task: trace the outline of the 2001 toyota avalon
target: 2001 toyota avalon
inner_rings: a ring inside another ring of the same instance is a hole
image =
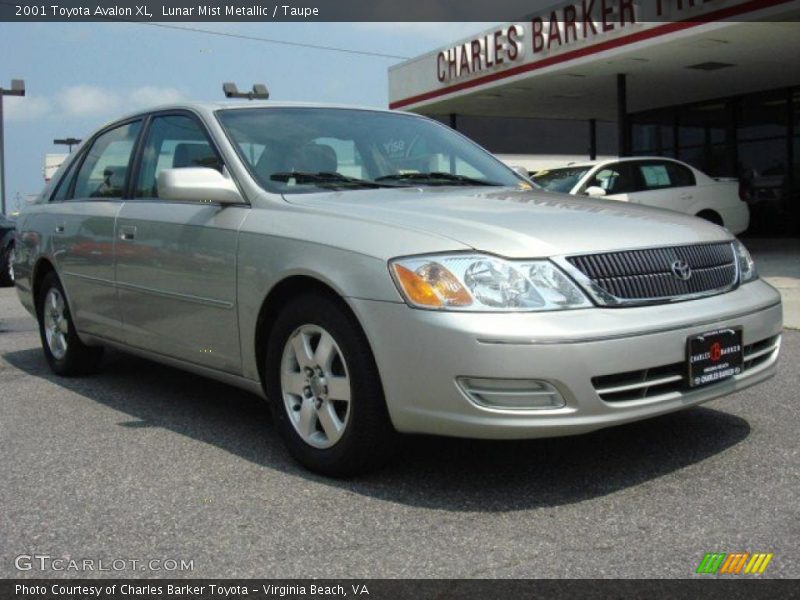
[[[782,319],[779,294],[759,278],[747,249],[725,229],[694,217],[610,201],[574,198],[537,191],[480,147],[435,121],[413,115],[374,110],[267,103],[188,104],[132,115],[103,128],[83,142],[35,204],[27,207],[18,220],[15,269],[19,298],[39,322],[44,353],[53,371],[65,376],[95,369],[105,346],[113,346],[237,385],[270,399],[279,428],[292,456],[311,469],[333,475],[351,474],[377,465],[391,453],[399,431],[479,438],[528,438],[581,433],[689,407],[763,381],[775,373]]]

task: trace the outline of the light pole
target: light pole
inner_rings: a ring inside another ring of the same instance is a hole
[[[253,100],[257,99],[262,100],[267,100],[269,97],[269,93],[266,86],[263,84],[254,84],[252,90],[247,92],[239,92],[235,83],[227,82],[223,84],[223,91],[226,98],[235,98]]]
[[[54,145],[67,145],[71,154],[72,146],[79,144],[83,140],[72,137],[68,137],[61,139],[54,139],[53,141]]]
[[[12,79],[10,89],[5,89],[0,86],[0,214],[5,214],[6,207],[5,184],[4,148],[3,111],[3,96],[25,96],[25,85],[24,80],[18,79]]]

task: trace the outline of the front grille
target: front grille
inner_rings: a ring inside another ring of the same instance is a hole
[[[603,304],[631,303],[678,299],[682,297],[725,291],[735,284],[737,268],[731,242],[711,244],[667,247],[613,252],[568,257],[567,261],[590,280],[592,289],[597,300]],[[686,280],[679,279],[671,269],[676,261],[684,261],[691,269],[691,276]]]
[[[602,400],[612,403],[663,397],[676,393],[684,393],[689,391],[686,362],[673,363],[639,370],[594,377],[592,381],[595,390]],[[780,345],[780,336],[776,335],[752,344],[746,345],[743,350],[743,373],[751,370],[772,359]]]

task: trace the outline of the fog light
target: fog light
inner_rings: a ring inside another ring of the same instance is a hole
[[[550,409],[561,408],[567,404],[557,389],[548,382],[530,379],[497,379],[466,377],[458,377],[457,382],[462,391],[476,404],[489,408],[525,410],[538,409]]]

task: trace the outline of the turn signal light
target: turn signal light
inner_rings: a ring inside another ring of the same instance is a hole
[[[430,262],[423,265],[415,271],[396,263],[392,265],[397,280],[408,299],[411,303],[419,306],[433,308],[442,308],[450,306],[468,306],[473,303],[471,296],[454,275],[443,266],[434,262]]]

